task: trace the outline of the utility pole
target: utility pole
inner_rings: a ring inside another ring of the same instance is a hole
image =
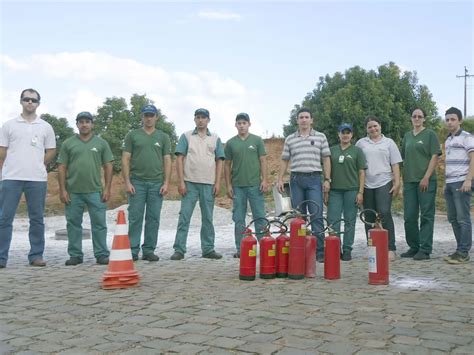
[[[460,78],[464,78],[464,118],[466,118],[467,114],[467,78],[469,77],[473,77],[474,75],[469,75],[466,66],[464,67],[465,71],[465,74],[463,75],[458,75],[455,77]]]

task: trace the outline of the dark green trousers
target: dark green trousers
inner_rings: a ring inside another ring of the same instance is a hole
[[[426,253],[431,254],[432,250],[434,225],[435,205],[435,200],[437,188],[437,182],[431,179],[427,191],[421,193],[419,186],[419,182],[409,183],[404,183],[404,222],[406,242],[411,249],[418,250]]]

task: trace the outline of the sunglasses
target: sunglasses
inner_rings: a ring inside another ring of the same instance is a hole
[[[425,117],[421,115],[413,115],[412,118],[420,118],[420,119]]]
[[[39,103],[39,100],[35,98],[25,97],[23,97],[22,100],[23,102],[27,102],[31,101],[33,103]]]

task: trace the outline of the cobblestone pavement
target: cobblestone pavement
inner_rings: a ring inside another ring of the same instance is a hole
[[[409,354],[435,354],[439,353],[470,354],[474,353],[474,286],[473,265],[447,265],[441,258],[456,247],[446,217],[437,217],[434,250],[431,261],[418,261],[398,259],[390,265],[390,286],[372,286],[367,284],[367,261],[363,259],[365,240],[362,224],[358,223],[353,261],[342,263],[341,280],[327,281],[323,278],[323,264],[317,264],[317,278],[298,281],[281,279],[247,282],[238,280],[238,260],[233,259],[233,230],[230,212],[216,207],[216,250],[224,253],[224,258],[218,261],[201,259],[198,216],[194,217],[188,242],[189,250],[184,261],[171,261],[178,202],[165,202],[158,251],[161,260],[156,263],[139,261],[134,264],[141,276],[139,288],[103,291],[100,287],[101,276],[108,267],[96,265],[92,255],[91,240],[84,240],[85,264],[73,267],[65,267],[67,241],[54,240],[54,230],[65,226],[64,217],[49,218],[46,223],[48,227],[46,257],[48,261],[47,268],[35,268],[25,265],[28,250],[26,220],[15,220],[15,229],[8,267],[0,271],[0,353],[34,354],[39,353],[78,354],[101,353],[147,354],[168,353],[216,353],[311,354],[315,353],[358,354],[404,353]],[[403,235],[402,218],[396,217],[397,236]],[[401,236],[397,241],[400,252],[407,249]],[[109,220],[111,228],[116,211],[109,211]],[[109,245],[112,240],[113,228],[109,229]]]

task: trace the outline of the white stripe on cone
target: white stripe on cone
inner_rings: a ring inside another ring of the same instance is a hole
[[[131,249],[112,249],[110,253],[109,260],[110,261],[119,261],[132,260],[132,258]]]
[[[115,232],[114,235],[119,236],[124,235],[128,235],[128,225],[126,224],[117,224],[115,228]]]

